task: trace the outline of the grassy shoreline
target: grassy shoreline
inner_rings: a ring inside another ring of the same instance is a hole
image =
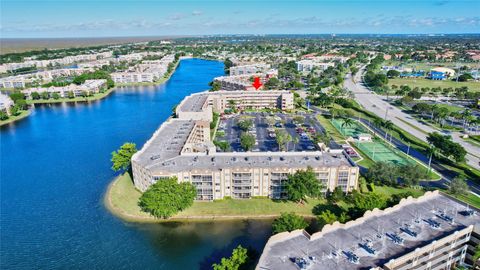
[[[43,99],[37,100],[26,100],[27,104],[31,105],[38,104],[50,104],[67,103],[88,102],[100,100],[110,95],[114,91],[118,88],[124,86],[147,86],[160,85],[168,81],[176,70],[180,62],[178,61],[172,71],[160,80],[152,83],[143,83],[121,84],[115,85],[115,86],[102,93],[95,94],[89,97],[76,97],[71,99],[69,98],[52,99],[44,100]],[[30,115],[31,111],[27,109],[27,113],[23,112],[18,116],[12,117],[12,116],[8,119],[4,121],[0,121],[0,126],[15,122],[26,117]]]
[[[22,111],[19,115],[15,116],[8,116],[10,117],[6,120],[0,120],[0,126],[6,125],[13,122],[18,121],[27,117],[31,114],[31,111],[29,110],[24,110],[26,111]]]
[[[65,103],[86,102],[94,101],[103,99],[109,95],[114,91],[115,87],[111,88],[106,91],[102,93],[94,94],[93,96],[85,97],[66,98],[54,99],[50,99],[46,100],[42,99],[38,100],[27,100],[27,104],[46,104]]]
[[[147,213],[143,212],[137,204],[141,194],[134,186],[130,175],[126,174],[122,174],[114,179],[109,185],[105,193],[103,201],[106,208],[114,215],[126,221],[133,222],[158,223],[165,222],[192,221],[233,220],[258,219],[272,219],[278,217],[283,212],[295,212],[300,215],[306,217],[314,217],[312,210],[317,204],[327,202],[323,199],[310,199],[308,203],[301,205],[291,202],[279,202],[264,198],[253,198],[246,200],[241,200],[227,199],[210,202],[203,202],[197,201],[189,208],[168,219],[159,219],[154,217]]]

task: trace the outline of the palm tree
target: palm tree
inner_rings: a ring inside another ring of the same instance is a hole
[[[341,124],[342,129],[342,133],[345,133],[344,130],[345,127],[349,127],[353,126],[353,120],[349,118],[345,118],[343,121],[342,126]]]
[[[434,104],[431,108],[431,121],[433,122],[434,115],[438,110],[439,106],[438,108],[438,105]]]
[[[332,120],[336,119],[335,118],[335,114],[336,116],[339,112],[339,110],[335,108],[331,108],[330,111],[331,117],[332,115]]]
[[[390,120],[388,120],[383,123],[383,127],[387,130],[385,139],[389,138],[388,137],[388,135],[390,131],[394,126],[393,122]],[[390,142],[391,140],[391,136],[392,136],[390,133]]]
[[[431,168],[431,164],[433,157],[436,153],[436,149],[437,150],[435,146],[431,145],[429,146],[431,147],[427,149],[427,153],[430,155],[428,165],[428,169],[426,178],[429,179]]]
[[[293,144],[294,144],[293,149],[295,152],[295,148],[296,146],[299,142],[299,137],[298,136],[294,136],[292,140]]]
[[[471,111],[469,109],[465,109],[461,114],[462,115],[463,123],[463,128],[464,130],[467,122],[467,119],[472,115]]]
[[[292,141],[292,136],[289,134],[287,134],[286,137],[286,148],[287,152],[289,151],[288,147],[290,142]]]

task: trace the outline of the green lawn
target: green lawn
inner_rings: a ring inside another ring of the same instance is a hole
[[[65,98],[54,99],[52,98],[45,100],[46,99],[32,100],[27,100],[27,104],[40,104],[53,103],[74,102],[85,102],[97,100],[101,99],[107,96],[112,92],[114,88],[112,88],[102,93],[94,94],[93,96],[85,97]]]
[[[413,197],[418,197],[424,194],[426,192],[422,189],[412,188],[400,188],[385,186],[375,186],[375,188],[374,192],[378,194],[383,195],[386,197],[390,197],[395,194],[398,194],[407,192],[411,192],[413,195]]]
[[[184,211],[179,213],[172,218],[175,220],[187,219],[218,218],[249,218],[272,217],[277,216],[284,212],[294,212],[300,215],[307,216],[313,216],[312,212],[313,208],[319,204],[327,204],[326,199],[309,199],[307,203],[301,204],[284,201],[276,201],[266,198],[252,198],[243,200],[230,199],[226,199],[209,202],[194,202],[192,206]],[[105,196],[106,207],[116,214],[128,220],[139,221],[159,221],[146,213],[142,212],[137,203],[141,195],[139,191],[135,189],[131,179],[127,173],[118,177],[109,188]],[[411,191],[416,196],[423,194],[423,190],[410,188],[400,188],[381,186],[376,186],[374,192],[384,195],[388,198],[395,194]],[[344,206],[348,209],[348,204]]]
[[[457,82],[449,80],[438,81],[421,78],[416,79],[410,78],[401,79],[400,77],[396,79],[389,79],[388,85],[390,86],[395,85],[399,86],[406,85],[410,86],[412,88],[417,87],[422,88],[426,87],[433,88],[437,87],[446,88],[450,87],[454,89],[460,87],[467,86],[470,91],[480,91],[480,82],[475,82],[471,81],[467,82]]]
[[[173,220],[210,218],[214,218],[271,217],[280,215],[283,212],[293,212],[305,216],[313,216],[312,211],[315,206],[319,204],[326,204],[326,199],[311,199],[303,205],[291,202],[282,202],[276,201],[266,198],[254,198],[243,200],[227,199],[210,202],[194,202],[191,207],[173,217]],[[141,210],[137,203],[141,195],[139,191],[135,189],[131,179],[127,173],[118,177],[112,184],[107,191],[105,198],[106,205],[111,211],[127,220],[136,221],[151,221],[149,222],[162,221],[152,217]],[[375,186],[374,192],[383,195],[388,198],[395,194],[407,192],[411,192],[415,198],[424,194],[424,189],[408,188],[401,188],[385,186]],[[454,196],[458,199],[476,207],[480,209],[480,198],[471,194],[464,196]],[[347,209],[349,207],[346,203],[342,202],[343,207]]]
[[[227,199],[210,202],[194,202],[191,207],[173,217],[174,219],[203,218],[218,218],[259,217],[265,216],[268,217],[280,215],[283,212],[294,212],[301,215],[307,216],[311,216],[313,207],[320,203],[326,203],[325,199],[309,199],[308,202],[302,205],[297,203],[291,202],[276,201],[266,198],[252,198],[244,200]],[[110,187],[105,196],[105,200],[106,206],[116,214],[130,220],[155,220],[149,214],[142,212],[140,208],[137,204],[141,194],[134,186],[130,176],[127,173],[118,177]]]
[[[30,115],[30,110],[22,110],[19,115],[15,116],[9,116],[9,118],[5,120],[0,120],[0,126],[1,126],[17,121],[26,117],[29,115]]]
[[[327,132],[335,141],[339,143],[343,143],[345,140],[345,138],[343,136],[332,124],[325,116],[319,114],[318,116],[317,114],[317,118],[320,124],[325,128]]]

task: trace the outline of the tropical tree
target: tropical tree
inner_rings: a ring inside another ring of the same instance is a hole
[[[386,120],[388,121],[383,122],[383,127],[387,130],[386,135],[385,139],[386,138],[387,139],[389,134],[391,130],[392,128],[393,130],[394,125],[392,121],[390,120]],[[391,137],[391,134],[390,135]]]
[[[469,191],[469,187],[464,178],[457,176],[451,182],[449,186],[449,190],[452,194],[457,195],[467,195]]]
[[[400,167],[399,172],[400,178],[402,181],[403,185],[407,186],[411,186],[418,185],[419,181],[424,175],[424,174],[419,165],[404,165]]]
[[[463,129],[465,129],[467,124],[467,121],[472,114],[472,112],[468,109],[464,110],[461,114],[461,118],[463,119]]]
[[[5,111],[1,110],[0,111],[0,120],[7,120],[9,117],[7,113]]]
[[[238,125],[239,128],[243,131],[248,131],[253,125],[253,121],[249,119],[244,120],[240,121],[239,121],[237,125]]]
[[[32,92],[31,94],[31,98],[34,100],[36,100],[40,99],[41,96],[40,95],[38,92]]]
[[[278,129],[274,131],[276,136],[275,138],[277,143],[279,147],[280,152],[281,151],[285,150],[286,144],[288,141],[288,134],[283,130]]]
[[[311,197],[316,198],[321,196],[323,188],[321,184],[317,179],[313,171],[310,167],[305,170],[299,170],[294,173],[289,175],[285,185],[285,190],[287,194],[289,200],[296,202],[301,202],[306,201],[307,197]]]
[[[345,134],[344,130],[346,127],[350,127],[354,125],[354,124],[353,120],[349,118],[345,118],[344,120],[343,118],[343,122],[341,126],[342,130],[342,133]]]
[[[240,143],[242,147],[245,151],[250,151],[253,147],[255,144],[255,137],[249,133],[243,132],[240,137]]]
[[[337,203],[344,200],[345,198],[345,193],[340,186],[338,186],[332,191],[334,192],[330,192],[327,197],[328,201],[332,203]]]
[[[366,179],[377,184],[382,184],[391,186],[397,184],[397,180],[399,176],[398,166],[385,162],[376,162],[370,167],[365,175]]]
[[[136,148],[136,144],[134,143],[124,143],[120,148],[120,149],[111,153],[112,158],[111,159],[112,164],[112,168],[114,171],[125,170],[129,169],[131,165],[131,159],[133,155],[134,154],[138,151]]]
[[[230,147],[230,144],[226,141],[213,141],[214,144],[224,152],[225,152],[229,151]]]
[[[387,205],[387,199],[383,196],[379,194],[372,192],[364,194],[359,193],[355,193],[355,196],[353,196],[352,201],[354,207],[362,211],[372,210],[375,208],[381,209],[386,207]]]
[[[296,146],[299,142],[299,137],[298,136],[294,136],[292,139],[293,145],[293,149],[294,151]]]
[[[280,217],[274,220],[272,224],[272,232],[275,234],[282,232],[289,231],[289,232],[294,230],[307,228],[308,224],[304,218],[292,212],[290,213],[282,213]]]
[[[143,193],[139,201],[139,205],[143,211],[147,212],[158,218],[167,218],[191,206],[196,196],[196,188],[191,183],[187,182],[178,183],[176,176],[171,178],[159,180],[148,188],[146,192]]]
[[[317,220],[318,220],[320,224],[326,225],[327,224],[332,224],[337,221],[338,221],[338,218],[334,213],[327,209],[328,210],[323,211],[317,216]]]
[[[239,269],[247,263],[249,259],[248,254],[248,250],[240,245],[239,245],[232,251],[232,255],[228,258],[222,258],[220,263],[218,264],[213,264],[212,266],[213,270],[237,270]]]

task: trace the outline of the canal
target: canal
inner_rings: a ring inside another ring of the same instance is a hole
[[[104,208],[102,200],[105,190],[115,174],[110,168],[110,153],[127,141],[134,142],[140,148],[162,122],[168,118],[174,106],[188,94],[205,90],[212,79],[223,74],[223,66],[221,62],[194,59],[182,60],[170,80],[163,85],[147,87],[124,87],[115,91],[105,99],[91,103],[48,105],[37,106],[29,117],[21,121],[2,127],[0,133],[0,250],[0,265],[3,269],[209,269],[213,262],[226,255],[238,244],[261,251],[270,234],[270,223],[266,221],[242,221],[186,223],[144,224],[124,222],[113,216]]]

